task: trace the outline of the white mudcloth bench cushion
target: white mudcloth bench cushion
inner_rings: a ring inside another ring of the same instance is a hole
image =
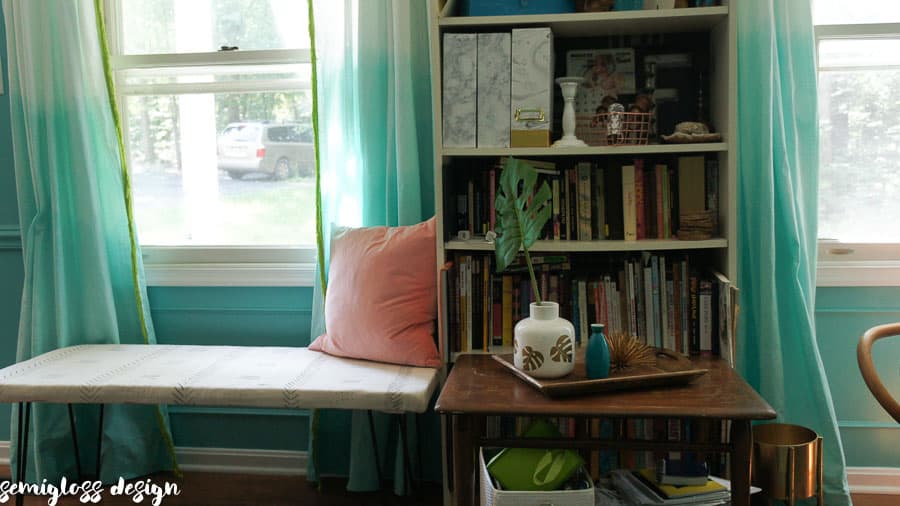
[[[0,403],[30,402],[113,404],[163,404],[303,409],[308,408],[368,409],[393,413],[426,411],[437,382],[437,369],[388,364],[335,357],[305,348],[247,346],[133,345],[82,345],[52,351],[0,370]]]

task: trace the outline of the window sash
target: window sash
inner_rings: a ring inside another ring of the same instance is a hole
[[[818,239],[817,286],[829,287],[864,286],[900,286],[900,243],[844,243],[833,239],[822,238]],[[815,29],[817,66],[817,72],[840,71],[883,70],[900,68],[896,65],[853,65],[825,66],[819,65],[818,58],[819,45],[823,40],[900,38],[900,23],[875,24],[816,25]]]
[[[151,286],[314,286],[316,254],[315,247],[282,246],[262,247],[232,246],[201,247],[195,246],[157,246],[141,245],[147,284]],[[118,0],[104,0],[111,67],[117,82],[116,99],[122,111],[126,96],[168,94],[289,91],[311,89],[311,81],[300,79],[267,79],[252,81],[231,81],[204,83],[181,83],[124,85],[123,72],[135,69],[170,68],[261,66],[285,64],[311,64],[311,53],[309,49],[284,49],[126,55],[121,52],[123,36],[121,10]],[[128,117],[122,116],[123,128],[127,130]]]

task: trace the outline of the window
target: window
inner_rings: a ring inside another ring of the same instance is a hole
[[[814,0],[814,21],[816,25],[820,135],[819,219],[819,286],[900,285],[900,139],[900,101],[896,92],[900,87],[900,3],[893,0],[858,0],[850,4],[842,0]]]
[[[106,0],[113,69],[131,175],[135,220],[150,284],[209,285],[312,284],[315,240],[315,155],[311,121],[312,105],[307,3],[292,0]]]

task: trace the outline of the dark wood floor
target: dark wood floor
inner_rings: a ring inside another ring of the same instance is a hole
[[[393,494],[391,484],[385,484],[385,491],[377,493],[354,493],[345,491],[346,480],[333,478],[324,480],[321,492],[315,484],[307,482],[304,477],[229,474],[190,472],[180,479],[170,474],[159,474],[148,477],[154,484],[178,483],[182,494],[164,498],[161,506],[241,506],[264,505],[279,506],[310,505],[333,506],[358,506],[381,505],[389,506],[410,505],[442,505],[440,485],[432,483],[421,484],[421,490],[415,495],[407,497],[398,497]],[[123,495],[114,497],[110,496],[110,486],[105,486],[101,504],[105,506],[136,506],[131,497]],[[24,503],[28,506],[47,506],[49,497],[29,496]],[[78,496],[70,496],[59,500],[58,506],[81,506],[86,503],[79,501]],[[9,469],[0,468],[0,476],[9,476]],[[141,505],[153,504],[146,497]],[[11,499],[7,504],[14,504]]]

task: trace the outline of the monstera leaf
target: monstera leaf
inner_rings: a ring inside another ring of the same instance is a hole
[[[560,335],[555,345],[551,348],[550,355],[552,361],[557,362],[562,362],[571,363],[573,359],[573,347],[571,339],[568,335]]]
[[[526,371],[534,371],[540,368],[544,361],[544,355],[539,351],[534,349],[530,346],[525,346],[522,351],[523,365],[523,369]]]
[[[515,260],[519,248],[524,251],[536,299],[540,305],[541,299],[528,250],[540,236],[541,232],[551,215],[552,207],[551,203],[552,193],[546,181],[536,188],[537,172],[532,166],[520,160],[510,157],[506,162],[500,178],[500,187],[495,198],[495,208],[497,219],[495,231],[498,235],[495,241],[495,253],[498,271],[502,271]]]

